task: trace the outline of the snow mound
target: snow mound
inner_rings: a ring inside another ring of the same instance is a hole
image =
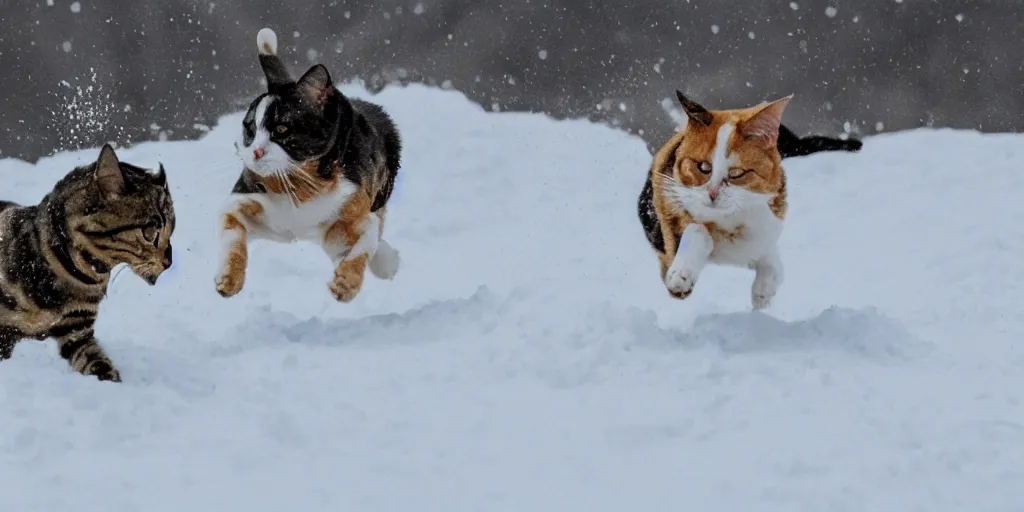
[[[400,125],[406,150],[385,226],[387,240],[402,254],[402,269],[393,280],[368,279],[356,301],[339,305],[327,291],[331,261],[313,244],[252,243],[246,286],[238,296],[223,300],[212,287],[218,246],[214,217],[240,171],[232,146],[242,114],[228,115],[200,141],[143,143],[118,152],[122,160],[150,168],[163,161],[176,205],[175,265],[154,288],[125,271],[117,277],[101,310],[96,333],[120,370],[124,383],[104,383],[69,372],[52,343],[23,342],[0,368],[0,511],[356,510],[950,510],[1020,509],[1024,476],[1024,315],[1024,206],[1017,193],[1024,185],[1024,136],[925,129],[870,137],[861,153],[820,154],[786,160],[791,208],[780,245],[787,276],[770,310],[750,312],[751,271],[708,266],[690,299],[670,300],[636,217],[635,203],[651,158],[643,141],[604,126],[522,113],[489,114],[456,92],[417,86],[386,89],[375,97],[350,84],[342,91],[382,103]],[[35,203],[68,169],[96,159],[97,150],[58,153],[35,164],[0,159],[0,198]]]
[[[682,335],[683,345],[713,345],[728,353],[743,353],[764,351],[813,352],[828,350],[880,360],[891,359],[897,360],[923,356],[929,344],[908,333],[901,323],[882,314],[873,308],[857,309],[832,307],[809,319],[789,322],[758,312],[738,312],[704,315],[697,318],[692,327]]]

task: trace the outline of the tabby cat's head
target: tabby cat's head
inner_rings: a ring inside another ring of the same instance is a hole
[[[119,161],[112,147],[106,144],[101,150],[99,157],[92,165],[77,168],[55,187],[60,200],[51,202],[48,208],[52,225],[59,226],[62,215],[67,226],[65,242],[109,267],[125,263],[139,276],[152,285],[172,263],[171,236],[175,227],[175,217],[171,195],[162,163],[156,173]]]
[[[728,110],[707,110],[677,90],[677,96],[688,118],[681,144],[676,150],[671,173],[667,176],[677,197],[685,208],[693,213],[710,216],[725,214],[765,204],[783,189],[785,183],[777,141],[783,111],[792,96],[747,108]]]
[[[260,94],[251,102],[243,119],[240,138],[235,144],[236,152],[247,168],[265,177],[292,171],[302,164],[317,160],[329,152],[341,126],[351,123],[351,106],[341,92],[335,88],[328,70],[321,64],[313,65],[297,81],[292,78],[285,64],[277,54],[277,37],[271,29],[263,28],[257,36],[260,63],[267,81],[267,92]]]

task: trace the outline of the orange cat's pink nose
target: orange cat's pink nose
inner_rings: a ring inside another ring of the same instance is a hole
[[[719,194],[719,187],[712,187],[708,189],[708,193],[709,197],[713,202],[716,199]]]
[[[263,148],[257,148],[253,150],[254,159],[258,160],[259,159],[264,155],[265,151]]]

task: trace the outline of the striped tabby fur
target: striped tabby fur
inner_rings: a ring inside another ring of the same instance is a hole
[[[172,252],[170,238],[176,224],[172,202],[162,164],[157,174],[119,161],[113,149],[105,144],[96,163],[71,170],[36,206],[21,206],[8,202],[0,202],[0,360],[10,358],[16,343],[23,339],[56,339],[61,355],[75,371],[104,380],[120,381],[120,374],[95,339],[94,326],[99,305],[106,293],[112,268],[123,262],[152,286],[171,264]]]

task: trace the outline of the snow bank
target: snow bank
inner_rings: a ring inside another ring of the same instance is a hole
[[[241,295],[226,301],[215,293],[216,209],[238,175],[232,144],[242,113],[226,117],[201,141],[145,143],[119,152],[122,160],[145,166],[166,165],[178,213],[175,266],[153,289],[125,270],[116,280],[101,313],[97,333],[121,371],[123,384],[103,383],[68,372],[52,344],[24,342],[0,369],[0,510],[162,511],[197,510],[753,510],[992,510],[1024,506],[1024,367],[1022,305],[1024,208],[1017,197],[1024,137],[926,129],[871,137],[860,154],[822,154],[787,160],[792,206],[781,246],[788,277],[768,314],[749,312],[750,272],[709,266],[692,297],[683,303],[668,298],[635,215],[635,201],[650,160],[642,141],[585,121],[554,121],[539,115],[485,112],[455,92],[413,86],[387,89],[372,99],[388,107],[403,131],[407,151],[387,222],[388,239],[403,253],[403,267],[394,281],[368,280],[356,302],[336,304],[325,287],[333,269],[315,245],[253,244],[247,281]],[[0,198],[36,202],[69,168],[96,158],[91,150],[57,154],[37,164],[0,160]]]

